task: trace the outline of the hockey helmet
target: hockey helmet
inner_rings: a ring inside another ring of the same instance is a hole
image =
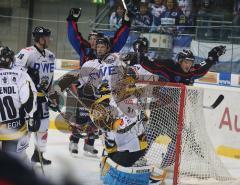
[[[110,47],[111,46],[110,41],[111,40],[107,37],[99,37],[98,39],[97,37],[96,44],[96,45],[101,44],[103,44],[107,46],[108,47]]]
[[[139,37],[138,39],[133,42],[133,48],[135,52],[147,52],[148,50],[149,42],[147,38],[145,37]]]
[[[6,68],[10,68],[12,63],[14,62],[14,52],[10,49],[7,47],[1,46],[0,49],[0,67]]]
[[[103,37],[103,34],[98,32],[99,31],[93,30],[89,33],[88,37],[88,41],[92,35],[93,36],[94,36],[98,38],[99,37]]]
[[[40,40],[38,39],[45,36],[50,36],[51,35],[51,31],[47,28],[45,28],[41,26],[36,26],[38,27],[35,27],[32,33],[33,36],[35,41],[36,41]]]
[[[184,60],[192,61],[194,63],[195,58],[193,54],[190,50],[184,49],[182,50],[184,51],[179,52],[177,56],[177,61],[180,62]]]

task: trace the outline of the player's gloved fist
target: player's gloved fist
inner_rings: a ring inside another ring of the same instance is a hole
[[[67,20],[71,20],[78,21],[78,20],[81,15],[81,8],[71,8],[69,12],[69,14]]]
[[[103,81],[99,86],[97,89],[97,94],[100,95],[105,95],[110,93],[110,91],[108,81]]]
[[[224,54],[225,54],[226,50],[226,46],[219,45],[221,46],[214,47],[208,54],[208,59],[213,61],[217,62],[219,57],[220,56]]]
[[[130,11],[126,10],[125,11],[123,17],[123,22],[122,20],[123,24],[126,24],[130,26],[131,20],[131,19],[133,16],[133,15]]]
[[[33,116],[34,117],[32,117],[27,120],[28,122],[28,130],[31,132],[37,132],[39,130],[41,122],[39,113],[36,111]]]

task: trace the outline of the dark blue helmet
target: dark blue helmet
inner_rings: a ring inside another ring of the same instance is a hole
[[[111,46],[110,39],[107,37],[99,37],[98,39],[97,37],[96,44],[96,45],[101,44],[103,44],[109,47]]]
[[[51,35],[51,31],[48,29],[41,26],[36,26],[38,27],[35,27],[32,33],[33,36],[35,41],[36,41],[40,40],[38,39],[45,36],[50,36]]]

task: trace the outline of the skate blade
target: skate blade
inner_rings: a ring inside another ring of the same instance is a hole
[[[87,157],[98,158],[97,154],[94,154],[90,152],[86,151],[85,152],[84,150],[83,155]]]
[[[78,157],[78,153],[70,153],[70,154],[73,158],[77,158]]]

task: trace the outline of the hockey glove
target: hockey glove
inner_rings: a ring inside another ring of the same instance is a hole
[[[28,121],[28,128],[29,132],[37,132],[39,130],[41,123],[40,116],[39,112],[36,111],[33,116],[33,118],[29,118]]]
[[[72,20],[76,22],[77,22],[81,15],[81,8],[71,8],[69,12],[69,14],[67,18],[67,20]]]
[[[54,93],[49,94],[48,105],[51,109],[52,110],[55,112],[57,112],[59,109],[59,96],[57,92],[55,90]]]
[[[79,76],[79,74],[68,74],[64,75],[62,79],[59,80],[58,85],[60,88],[62,92],[67,88],[68,88],[72,85],[71,84],[78,80]]]
[[[224,53],[225,55],[226,50],[226,46],[225,46],[219,45],[221,46],[214,47],[208,54],[208,59],[215,62],[218,62],[219,58],[219,56],[223,55]]]
[[[108,81],[107,80],[103,80],[102,82],[97,89],[97,93],[96,91],[97,95],[103,95],[110,94],[111,90],[110,92]]]
[[[127,25],[130,27],[131,23],[131,19],[133,15],[132,16],[132,12],[131,14],[127,9],[124,13],[122,20],[122,24],[126,24]]]
[[[40,80],[39,75],[39,71],[35,69],[29,68],[28,68],[27,72],[30,77],[35,85],[38,91],[40,91],[39,87],[38,87]]]

